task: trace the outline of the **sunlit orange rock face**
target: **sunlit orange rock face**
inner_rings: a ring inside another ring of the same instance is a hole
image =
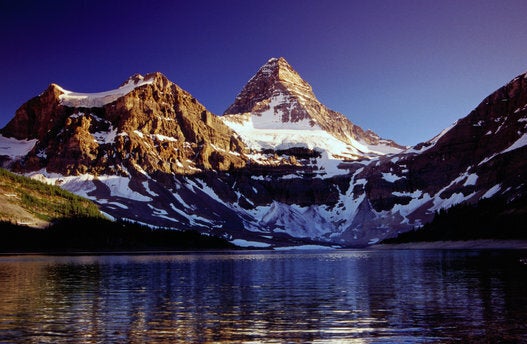
[[[137,87],[113,101],[99,106],[87,107],[80,100],[78,106],[71,106],[71,102],[61,100],[61,96],[69,94],[56,85],[52,85],[39,96],[25,103],[2,131],[2,135],[19,139],[39,139],[38,144],[23,162],[19,162],[13,169],[20,171],[30,171],[46,167],[49,171],[70,175],[89,173],[99,174],[108,173],[124,173],[123,169],[137,166],[148,173],[160,172],[184,174],[192,174],[202,170],[226,170],[245,167],[244,145],[222,121],[208,111],[195,98],[158,72],[143,77],[135,75],[130,82],[138,78],[149,82]]]

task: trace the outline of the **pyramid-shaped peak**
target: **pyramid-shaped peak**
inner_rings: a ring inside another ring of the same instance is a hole
[[[291,65],[287,62],[285,58],[281,57],[278,58],[274,57],[268,60],[262,67],[262,69],[266,69],[275,71],[281,68],[283,68],[292,69]]]
[[[286,60],[283,56],[278,58],[273,57],[266,62],[259,70],[251,80],[258,78],[269,78],[275,81],[279,81],[284,82],[295,85],[302,86],[302,88],[307,88],[310,90],[311,88],[307,82],[303,80],[300,76]]]
[[[228,117],[226,121],[241,123],[247,119],[247,113],[251,120],[249,125],[258,130],[279,130],[283,129],[292,130],[313,131],[322,130],[344,143],[354,145],[357,141],[369,146],[386,145],[396,151],[401,150],[397,144],[383,140],[373,132],[367,132],[355,125],[344,115],[328,108],[317,99],[311,87],[291,66],[284,57],[269,59],[248,82],[237,96],[232,104],[225,110],[224,115],[241,115],[241,117]],[[360,150],[364,148],[356,148]]]
[[[223,114],[233,114],[250,112],[255,113],[259,113],[264,107],[268,106],[270,99],[274,98],[283,102],[287,101],[297,103],[299,97],[308,100],[317,101],[311,87],[291,66],[283,57],[269,59],[248,82],[237,96],[234,102]]]

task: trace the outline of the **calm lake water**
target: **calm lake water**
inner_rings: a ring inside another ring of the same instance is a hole
[[[516,343],[527,342],[527,252],[518,250],[503,251],[485,250],[334,250],[330,251],[302,251],[195,253],[139,255],[67,256],[0,256],[0,343],[273,343]]]

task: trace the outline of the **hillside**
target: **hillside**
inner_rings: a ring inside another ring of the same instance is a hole
[[[179,231],[159,228],[153,229],[143,225],[120,221],[113,221],[104,217],[95,204],[91,201],[55,186],[9,172],[0,168],[0,253],[17,252],[79,252],[136,251],[235,248],[225,240],[203,235],[191,230]]]
[[[383,240],[379,244],[395,244],[425,242],[481,240],[485,239],[504,240],[527,240],[527,233],[524,228],[527,221],[527,201],[525,197],[509,203],[502,199],[484,199],[475,204],[469,204],[461,203],[436,213],[433,220],[414,230],[402,233],[395,237]]]
[[[33,179],[12,173],[4,169],[0,169],[0,217],[0,221],[40,228],[47,227],[53,221],[62,218],[83,217],[104,218],[97,206],[92,201],[76,195],[59,187],[43,183]]]

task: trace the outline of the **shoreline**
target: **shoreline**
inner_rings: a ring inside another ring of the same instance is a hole
[[[527,240],[502,240],[480,239],[479,240],[451,241],[415,242],[392,244],[376,244],[368,247],[372,249],[527,249]]]

